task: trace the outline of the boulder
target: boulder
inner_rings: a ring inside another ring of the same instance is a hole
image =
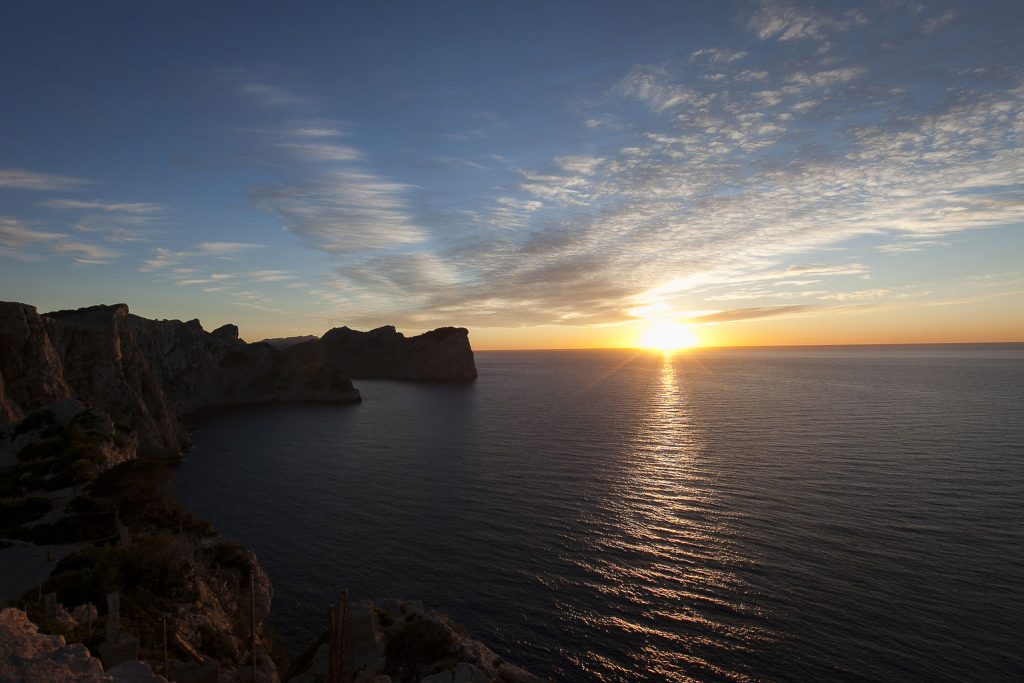
[[[0,610],[0,681],[64,681],[80,683],[95,683],[112,680],[103,674],[101,661],[92,657],[87,649],[81,644],[67,644],[62,636],[52,636],[41,634],[23,611],[13,608]]]

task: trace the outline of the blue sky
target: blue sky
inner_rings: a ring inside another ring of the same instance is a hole
[[[201,318],[208,329],[235,320],[248,338],[394,323],[413,332],[448,323],[469,326],[486,345],[564,345],[564,339],[613,341],[651,319],[688,321],[719,340],[786,340],[808,328],[873,329],[902,342],[914,336],[898,325],[920,326],[920,341],[1024,337],[1024,154],[1024,6],[1014,2],[922,3],[888,0],[868,3],[493,3],[4,3],[0,18],[0,298],[30,302],[44,310],[122,300],[147,317]]]

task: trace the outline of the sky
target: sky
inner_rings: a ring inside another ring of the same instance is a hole
[[[469,327],[474,348],[572,348],[633,345],[652,324],[682,323],[707,345],[1024,341],[1024,4],[1017,2],[546,2],[378,2],[58,3],[13,1],[0,5],[0,298],[52,310],[121,301],[146,318],[200,319],[207,330],[234,321],[248,340],[393,324],[410,334],[448,324]]]

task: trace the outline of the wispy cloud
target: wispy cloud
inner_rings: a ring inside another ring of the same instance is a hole
[[[1024,213],[1024,178],[1019,160],[1024,84],[1018,72],[992,73],[985,52],[960,54],[961,71],[944,72],[930,61],[921,32],[958,30],[955,17],[892,4],[860,10],[765,1],[735,19],[750,34],[708,45],[663,62],[631,65],[606,81],[579,86],[586,93],[568,108],[579,113],[580,128],[545,159],[498,150],[517,161],[496,161],[479,150],[470,158],[433,154],[417,166],[454,174],[465,168],[488,180],[486,189],[437,211],[403,171],[383,172],[369,146],[344,122],[315,119],[318,102],[298,97],[266,74],[239,74],[236,93],[264,108],[272,123],[246,131],[265,162],[268,180],[248,192],[251,205],[272,215],[305,246],[327,253],[328,275],[310,279],[235,260],[229,268],[208,259],[246,254],[245,250],[204,250],[201,246],[153,252],[142,266],[183,287],[195,286],[251,306],[274,306],[274,283],[286,283],[349,322],[379,322],[382,315],[404,324],[449,322],[483,325],[618,323],[645,307],[704,311],[691,320],[708,324],[875,306],[911,295],[888,282],[877,282],[870,265],[908,250],[940,248],[954,232],[1015,224]],[[432,135],[478,147],[494,139],[475,122]],[[901,55],[900,68],[861,45],[869,40]],[[919,85],[924,70],[936,81]]]
[[[786,82],[798,86],[816,88],[826,87],[850,81],[865,73],[865,69],[853,67],[825,70],[812,73],[800,72],[793,73],[787,77]]]
[[[0,189],[16,189],[36,191],[63,191],[77,189],[92,183],[88,180],[21,169],[0,169]]]
[[[32,230],[23,226],[20,222],[12,218],[0,217],[0,246],[4,255],[21,260],[39,260],[40,256],[37,252],[38,248],[51,245],[63,236],[57,233]]]
[[[343,132],[332,124],[318,123],[300,123],[286,130],[286,136],[294,138],[309,138],[318,139],[339,137],[343,135]]]
[[[950,97],[936,91],[920,91],[909,107],[904,85],[878,87],[880,75],[869,58],[860,63],[802,51],[799,59],[742,55],[726,47],[695,52],[684,61],[635,66],[605,92],[605,113],[588,109],[583,121],[618,118],[638,101],[647,107],[652,123],[598,153],[561,154],[531,168],[514,168],[515,182],[497,189],[492,205],[467,212],[476,226],[494,229],[456,243],[436,255],[456,268],[453,286],[438,285],[426,296],[410,282],[390,276],[402,259],[356,260],[362,283],[383,272],[393,287],[378,302],[416,301],[409,318],[458,319],[465,324],[598,323],[623,321],[637,307],[663,303],[675,309],[701,308],[701,301],[752,301],[754,306],[706,315],[705,322],[838,310],[824,302],[879,303],[907,295],[890,287],[864,287],[872,271],[856,254],[942,246],[944,234],[1018,223],[1024,214],[1024,173],[1019,161],[1024,84],[1018,76],[1005,87],[989,87],[964,74]],[[779,51],[805,40],[823,44],[870,22],[860,13],[829,14],[782,3],[761,3],[747,25]],[[346,279],[336,291],[350,297],[354,282]],[[839,259],[837,250],[850,250],[855,258]]]
[[[691,53],[691,61],[704,61],[712,64],[731,63],[745,58],[749,53],[745,51],[739,51],[726,49],[710,48],[703,48],[695,51]]]
[[[285,270],[272,269],[270,270],[252,271],[244,274],[249,279],[258,282],[279,282],[293,280],[297,277]]]
[[[202,242],[195,245],[195,248],[198,254],[204,256],[216,256],[220,257],[233,255],[242,252],[247,252],[266,248],[266,245],[254,243],[236,242]]]
[[[142,259],[139,270],[143,272],[171,273],[176,276],[183,275],[190,275],[199,271],[199,262],[220,263],[235,259],[244,254],[264,249],[266,245],[254,243],[234,242],[200,242],[185,250],[177,251],[164,247],[153,248],[147,258]]]
[[[285,183],[254,188],[250,193],[250,200],[257,208],[279,215],[288,231],[297,236],[309,247],[337,255],[422,242],[427,236],[427,231],[416,223],[406,205],[405,195],[413,189],[410,185],[386,180],[367,168],[368,161],[362,151],[351,145],[341,145],[330,139],[342,134],[335,130],[318,129],[312,136],[307,126],[288,124],[278,133],[270,132],[265,135],[274,139],[273,148],[286,153],[286,167],[295,178]]]
[[[64,210],[92,210],[110,213],[119,213],[149,215],[159,213],[162,209],[159,204],[136,202],[107,202],[95,200],[90,201],[67,199],[53,199],[41,203],[45,207]]]
[[[330,143],[305,144],[297,143],[281,143],[277,146],[302,161],[323,162],[346,162],[362,160],[363,155],[360,151],[350,146],[341,145]]]
[[[729,322],[803,313],[814,310],[818,307],[803,305],[789,305],[783,306],[733,309],[692,317],[687,320],[692,323],[712,323]]]
[[[76,240],[66,234],[49,231],[35,230],[25,226],[15,219],[0,217],[0,254],[15,259],[29,261],[41,261],[55,254],[70,254],[74,262],[83,265],[94,265],[108,263],[122,254],[102,246]]]
[[[803,7],[787,2],[776,0],[763,0],[746,22],[746,28],[763,40],[772,39],[782,42],[809,40],[823,41],[834,32],[847,30],[867,23],[867,17],[859,10],[849,10],[838,16],[828,14],[811,7]]]
[[[331,170],[296,184],[257,188],[250,193],[251,200],[257,207],[279,215],[287,229],[313,248],[336,254],[342,254],[368,249],[376,249],[423,241],[426,237],[426,231],[417,226],[408,212],[402,195],[411,188],[407,185],[387,181],[371,173],[354,170]]]
[[[921,32],[925,34],[933,33],[953,21],[956,17],[956,12],[951,9],[947,9],[940,15],[928,18],[921,23]]]
[[[276,108],[285,107],[298,107],[304,103],[304,99],[283,88],[260,81],[250,81],[242,83],[237,86],[237,91],[242,94],[251,98],[263,106]]]

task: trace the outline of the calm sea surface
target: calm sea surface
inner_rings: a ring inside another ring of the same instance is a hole
[[[452,615],[506,658],[556,680],[1024,680],[1024,345],[1004,346],[869,347],[695,351],[670,357],[629,351],[477,352],[479,380],[466,387],[358,380],[365,402],[357,406],[303,405],[238,409],[201,420],[176,485],[181,499],[225,534],[255,549],[277,590],[272,618],[293,650],[322,631],[325,607],[346,587],[355,598],[409,597]]]

